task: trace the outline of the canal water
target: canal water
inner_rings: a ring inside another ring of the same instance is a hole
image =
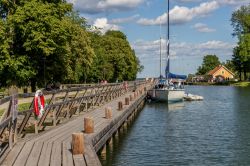
[[[205,101],[183,102],[174,104],[154,103],[150,103],[146,104],[143,110],[139,113],[134,122],[125,129],[113,140],[113,144],[108,146],[107,153],[99,156],[103,165],[124,166],[168,166],[189,165],[193,166],[230,165],[238,165],[245,166],[250,165],[250,88],[243,88],[224,86],[187,86],[186,91],[193,94],[202,95]]]

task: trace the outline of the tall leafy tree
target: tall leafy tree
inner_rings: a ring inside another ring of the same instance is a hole
[[[197,71],[198,76],[199,75],[203,75],[207,73],[208,72],[213,69],[220,64],[219,58],[215,55],[207,55],[205,56],[204,56],[202,65],[200,66],[199,67]]]
[[[13,84],[24,86],[31,84],[34,92],[36,85],[43,86],[46,82],[57,81],[67,83],[79,83],[85,81],[95,82],[102,79],[111,81],[120,80],[131,80],[136,78],[136,74],[143,68],[140,63],[134,52],[131,48],[125,34],[119,31],[109,31],[103,35],[98,32],[92,32],[85,30],[88,26],[85,19],[79,16],[79,13],[72,10],[72,6],[64,0],[2,0],[0,3],[0,61],[0,86],[7,86]]]
[[[233,36],[236,36],[238,39],[238,44],[235,48],[234,50],[233,61],[236,66],[235,68],[237,69],[239,74],[240,79],[241,81],[241,72],[243,72],[245,81],[247,78],[247,73],[250,72],[250,4],[247,6],[243,6],[232,14],[231,22],[234,29]]]
[[[82,74],[85,68],[91,65],[94,53],[90,46],[90,42],[88,38],[88,35],[84,27],[85,23],[85,20],[80,18],[77,13],[72,12],[72,6],[63,1],[45,1],[33,0],[29,1],[23,1],[22,4],[15,7],[15,12],[8,16],[6,21],[13,32],[10,43],[11,51],[8,52],[11,60],[17,60],[13,63],[15,71],[7,64],[4,73],[9,77],[4,77],[10,80],[17,80],[9,76],[13,75],[13,76],[17,77],[19,72],[22,77],[26,79],[18,79],[18,85],[26,84],[30,81],[34,91],[36,83],[41,86],[44,84],[44,77],[46,78],[45,82],[51,81],[72,82],[79,82]],[[8,61],[8,56],[3,60],[6,64]],[[5,82],[7,85],[9,81],[6,79]],[[29,70],[24,71],[26,68]]]
[[[96,56],[94,68],[92,68],[90,78],[99,80],[104,79],[111,81],[122,80],[132,80],[136,78],[137,73],[141,67],[138,60],[135,55],[135,52],[131,48],[127,39],[126,35],[119,31],[107,31],[106,34],[102,35],[98,33],[94,33],[92,36],[92,45],[95,51]]]

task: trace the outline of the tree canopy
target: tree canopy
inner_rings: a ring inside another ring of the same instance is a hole
[[[242,73],[241,75],[242,71],[244,75],[244,80],[246,80],[248,76],[247,75],[250,71],[250,4],[246,6],[243,6],[232,14],[231,20],[234,31],[233,32],[233,36],[236,36],[238,39],[238,43],[236,47],[234,48],[232,61],[235,67],[235,68],[239,75],[240,81],[242,78]]]
[[[109,31],[104,34],[105,35],[95,34],[92,35],[92,46],[94,49],[96,57],[94,61],[95,65],[94,64],[91,70],[92,74],[90,74],[90,80],[103,79],[111,81],[122,80],[132,80],[136,78],[136,73],[140,70],[141,66],[140,66],[137,58],[134,51],[131,48],[125,36],[122,32],[118,31]]]
[[[91,32],[87,30],[87,23],[85,19],[79,16],[79,14],[72,9],[72,5],[63,0],[56,0],[52,1],[44,0],[20,0],[18,1],[0,1],[0,78],[0,86],[7,86],[13,84],[20,86],[32,85],[33,91],[36,85],[42,87],[45,83],[52,82],[72,83],[89,82],[96,82],[103,79],[111,81],[120,80],[131,80],[136,78],[136,74],[142,67],[134,52],[131,48],[127,39],[126,35],[119,31],[109,31],[103,35],[101,33]]]
[[[219,58],[215,55],[208,55],[204,56],[202,65],[198,67],[197,73],[195,73],[199,75],[203,75],[205,74],[211,70],[213,69],[220,64]]]

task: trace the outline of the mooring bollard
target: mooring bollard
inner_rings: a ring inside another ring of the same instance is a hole
[[[129,105],[129,98],[127,96],[125,99],[125,105]]]
[[[84,137],[83,133],[73,133],[72,136],[72,151],[73,155],[84,154]]]
[[[111,119],[112,117],[112,111],[111,107],[106,107],[105,110],[105,118],[107,119]]]
[[[84,129],[85,133],[93,133],[94,131],[94,122],[92,117],[84,117]]]
[[[119,101],[118,104],[118,110],[122,110],[123,109],[123,105],[122,101]]]

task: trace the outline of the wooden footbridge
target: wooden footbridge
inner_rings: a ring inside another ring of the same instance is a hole
[[[112,141],[112,137],[117,133],[122,126],[130,121],[140,109],[143,105],[147,90],[155,84],[151,81],[140,81],[135,82],[130,82],[125,88],[123,84],[92,85],[88,86],[79,85],[67,87],[56,91],[44,92],[47,103],[48,103],[41,118],[38,119],[33,116],[33,102],[34,94],[13,95],[9,97],[0,100],[0,105],[9,104],[1,118],[0,125],[0,165],[7,166],[22,166],[26,165],[31,166],[35,165],[42,166],[53,166],[62,165],[66,166],[81,165],[101,165],[96,153],[101,150],[105,150],[106,144]],[[22,112],[18,112],[16,107],[17,101],[27,100],[30,99],[30,109]]]

